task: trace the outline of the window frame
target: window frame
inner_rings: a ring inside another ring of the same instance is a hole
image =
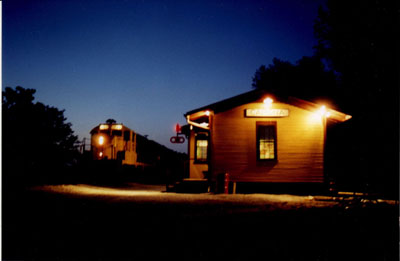
[[[277,138],[278,140],[277,133],[277,122],[275,121],[257,121],[256,124],[256,141],[257,161],[260,162],[276,162],[278,161],[278,157]],[[260,127],[270,126],[273,127],[274,143],[274,158],[270,159],[261,159],[260,156]]]
[[[209,137],[208,133],[198,133],[196,134],[195,135],[194,152],[194,163],[197,164],[207,164],[209,160]],[[200,140],[206,140],[207,142],[206,158],[205,160],[197,158],[197,148],[198,150],[197,141]]]
[[[122,137],[123,137],[123,133],[122,130],[112,130],[111,135],[111,136]]]
[[[123,140],[127,142],[131,141],[131,131],[127,130],[124,131],[122,137],[123,135]]]

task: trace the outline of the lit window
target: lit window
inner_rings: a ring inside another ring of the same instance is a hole
[[[257,159],[260,160],[276,160],[277,158],[276,133],[276,123],[274,122],[258,122],[257,125]]]
[[[196,138],[195,157],[195,161],[200,162],[205,162],[207,161],[208,143],[208,139],[207,135],[198,135]]]

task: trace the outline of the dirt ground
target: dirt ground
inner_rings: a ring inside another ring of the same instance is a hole
[[[361,201],[354,198],[340,199],[323,196],[302,196],[271,194],[247,194],[227,195],[166,193],[164,186],[133,184],[122,188],[82,185],[39,186],[37,187],[11,193],[3,194],[3,215],[2,250],[3,260],[126,260],[164,258],[195,260],[218,258],[234,260],[250,260],[254,259],[275,260],[399,260],[399,210],[396,202],[383,200]]]

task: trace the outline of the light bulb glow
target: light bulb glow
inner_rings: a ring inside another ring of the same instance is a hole
[[[98,139],[98,141],[99,145],[103,145],[104,143],[104,137],[102,136],[101,135]]]
[[[109,125],[105,124],[101,124],[99,128],[101,129],[99,130],[104,130],[109,129]]]
[[[324,116],[326,113],[326,106],[324,105],[322,105],[318,112],[318,114],[321,114],[319,115]]]
[[[269,97],[267,97],[267,98],[263,100],[263,102],[267,108],[271,107],[273,102],[273,99]]]

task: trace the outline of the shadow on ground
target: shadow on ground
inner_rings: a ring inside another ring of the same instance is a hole
[[[133,194],[129,201],[120,197],[74,195],[37,190],[3,191],[3,260],[132,260],[136,258],[169,258],[191,260],[201,260],[213,258],[240,260],[262,259],[275,260],[396,260],[398,256],[398,206],[384,204],[376,204],[353,206],[338,205],[322,207],[306,207],[302,206],[293,208],[277,207],[267,203],[250,207],[244,202],[237,204],[228,201],[214,202],[211,196],[196,204],[191,200],[178,203],[166,200],[142,200]],[[290,204],[282,201],[280,205]]]

